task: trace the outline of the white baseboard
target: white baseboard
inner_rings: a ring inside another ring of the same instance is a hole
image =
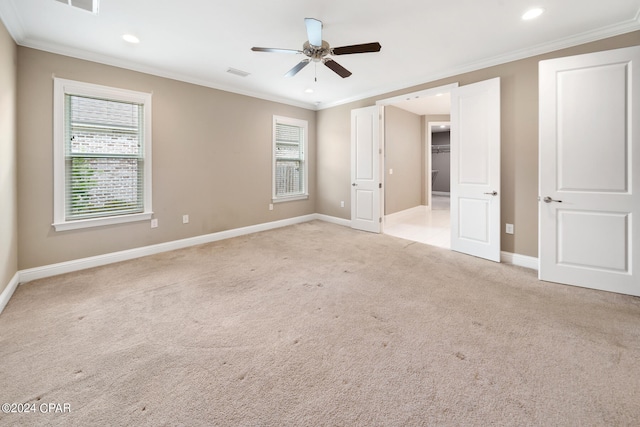
[[[501,262],[532,269],[537,270],[539,269],[539,262],[538,258],[534,257],[527,256],[503,251],[501,254]]]
[[[432,195],[437,195],[450,197],[450,192],[438,191],[432,191]]]
[[[390,214],[384,216],[385,226],[389,226],[402,221],[406,217],[416,214],[422,213],[426,214],[428,210],[428,207],[424,205],[417,206],[400,211]]]
[[[0,314],[2,312],[20,283],[20,273],[18,270],[14,275],[7,285],[4,290],[0,295]]]
[[[322,214],[315,214],[315,219],[316,219],[331,223],[347,227],[351,227],[351,220],[335,217]]]
[[[0,314],[20,283],[105,265],[169,251],[245,235],[258,232],[265,231],[314,220],[319,220],[347,227],[351,227],[351,220],[320,214],[311,214],[302,216],[229,230],[159,244],[90,257],[64,262],[18,271],[0,295]],[[538,270],[538,258],[505,252],[501,252],[501,262]],[[401,215],[413,210],[427,208],[424,206],[419,206],[387,216]]]
[[[297,217],[239,228],[168,242],[101,255],[74,260],[28,269],[20,271],[19,278],[21,284],[34,280],[105,265],[160,253],[240,236],[263,231],[274,229],[318,219],[317,213]]]

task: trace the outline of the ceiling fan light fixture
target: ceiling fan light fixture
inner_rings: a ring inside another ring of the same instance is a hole
[[[536,18],[543,14],[545,10],[544,8],[537,7],[529,10],[522,15],[522,20],[531,20]]]

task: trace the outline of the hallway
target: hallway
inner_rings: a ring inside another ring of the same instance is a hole
[[[425,206],[420,206],[386,216],[385,218],[384,233],[390,235],[426,244],[450,249],[450,200],[449,196],[439,195],[434,194],[432,198],[433,207],[431,211]]]

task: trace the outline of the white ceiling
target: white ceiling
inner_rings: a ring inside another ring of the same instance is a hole
[[[319,109],[403,88],[448,76],[640,29],[640,0],[451,0],[445,1],[423,0],[241,0],[101,0],[97,15],[51,0],[0,0],[0,17],[18,44],[194,83],[313,109]],[[382,46],[382,52],[339,56],[333,58],[354,74],[344,80],[322,64],[311,64],[291,79],[283,75],[304,57],[300,55],[252,52],[252,46],[300,49],[307,38],[304,17],[314,17],[324,22],[323,38],[333,47],[379,41]],[[520,16],[532,6],[543,6],[547,11],[535,21],[522,21]],[[136,45],[128,44],[120,37],[126,33],[135,34],[142,41]],[[226,72],[230,67],[251,73],[246,78]]]
[[[451,108],[451,97],[449,92],[435,95],[414,97],[407,97],[405,100],[395,101],[390,105],[400,108],[418,115],[446,115],[450,114]]]

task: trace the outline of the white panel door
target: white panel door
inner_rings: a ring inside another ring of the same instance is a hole
[[[544,61],[540,62],[540,133],[539,185],[540,189],[539,216],[539,279],[544,280],[640,296],[640,227],[634,223],[640,212],[640,46]]]
[[[451,249],[497,262],[500,260],[500,123],[500,78],[454,88],[451,93]]]
[[[381,163],[379,132],[380,121],[378,106],[352,110],[351,117],[351,227],[357,229],[377,233],[381,231],[380,171]]]

